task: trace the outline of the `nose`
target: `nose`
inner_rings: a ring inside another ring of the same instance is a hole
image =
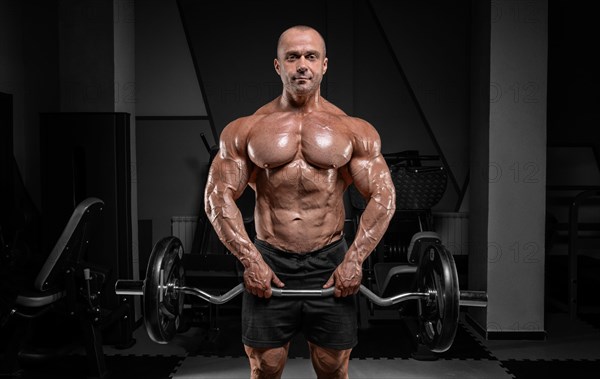
[[[297,68],[297,72],[302,73],[306,72],[308,69],[306,65],[306,61],[304,57],[301,57],[298,61]]]

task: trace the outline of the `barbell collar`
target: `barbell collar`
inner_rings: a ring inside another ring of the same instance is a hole
[[[140,280],[117,280],[115,283],[115,293],[118,295],[136,295],[143,296],[144,281]]]
[[[460,291],[459,302],[460,306],[479,307],[487,307],[487,303],[488,299],[487,296],[487,292],[483,291]]]

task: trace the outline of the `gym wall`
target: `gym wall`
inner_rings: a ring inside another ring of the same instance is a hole
[[[215,143],[189,48],[177,5],[175,0],[150,0],[136,3],[136,45],[135,49],[136,61],[137,165],[139,219],[151,224],[151,237],[153,245],[163,236],[171,234],[171,216],[193,216],[203,212],[203,188],[208,167],[209,155],[204,146],[200,134],[204,133],[210,144]]]
[[[59,106],[58,50],[57,1],[30,0],[26,1],[0,1],[0,91],[13,96],[13,130],[14,154],[25,184],[36,206],[41,207],[39,159],[39,112],[57,111]]]

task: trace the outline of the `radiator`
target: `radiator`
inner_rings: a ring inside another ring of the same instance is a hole
[[[440,235],[443,244],[450,250],[453,255],[468,255],[468,213],[464,212],[434,212],[433,215],[434,230]]]
[[[191,252],[193,244],[195,232],[197,227],[198,216],[172,216],[171,219],[171,235],[172,235],[180,239],[183,245],[184,250],[185,254]]]

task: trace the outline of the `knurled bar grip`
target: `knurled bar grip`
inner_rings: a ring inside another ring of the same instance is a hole
[[[379,297],[367,288],[361,285],[359,291],[377,305],[385,307],[393,305],[407,300],[416,299],[425,299],[429,298],[433,299],[436,295],[435,291],[425,292],[408,292],[385,298]],[[192,287],[184,287],[173,286],[171,290],[182,292],[189,295],[193,295],[213,304],[223,304],[229,301],[244,291],[244,284],[240,283],[235,287],[222,295],[213,295],[199,289]],[[297,289],[295,290],[283,289],[272,287],[272,295],[276,297],[323,297],[332,296],[334,292],[334,287],[320,290]],[[144,282],[139,280],[117,280],[115,284],[115,292],[119,295],[136,295],[143,296],[143,290]],[[487,307],[487,294],[483,291],[460,291],[460,305],[475,307]]]

